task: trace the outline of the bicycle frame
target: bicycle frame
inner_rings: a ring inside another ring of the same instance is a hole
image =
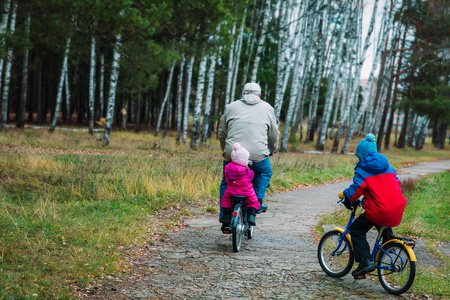
[[[374,261],[379,258],[382,252],[388,256],[391,260],[390,266],[381,266],[375,265],[375,268],[388,270],[392,270],[392,269],[396,262],[391,255],[384,250],[380,242],[382,233],[385,228],[381,228],[383,229],[378,231],[378,235],[374,245],[373,250],[371,254],[371,260]],[[346,246],[341,250],[339,251],[342,245],[345,236],[347,236],[350,243],[352,245],[350,232],[349,227],[354,221],[356,212],[358,205],[354,205],[347,225],[344,231],[342,228],[336,227],[334,229],[342,233],[342,235],[336,248],[331,254],[334,255],[339,255],[346,250]],[[395,242],[399,243],[404,246],[404,247],[411,257],[411,261],[416,261],[416,257],[413,251],[411,246],[404,241],[400,239],[396,238],[388,241],[385,243],[391,243]],[[401,265],[404,265],[402,257],[399,257],[402,261]],[[399,256],[397,254],[397,259]]]

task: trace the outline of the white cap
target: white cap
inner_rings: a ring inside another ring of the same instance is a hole
[[[243,90],[245,92],[256,92],[261,93],[261,89],[259,85],[256,83],[246,83]]]

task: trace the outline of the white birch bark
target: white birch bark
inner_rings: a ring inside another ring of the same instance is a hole
[[[427,128],[429,124],[430,118],[426,115],[418,117],[418,123],[416,127],[414,135],[415,137],[415,149],[420,151],[423,147],[426,136]]]
[[[117,83],[118,83],[119,72],[120,64],[120,59],[121,53],[120,55],[119,49],[121,45],[121,34],[118,34],[116,37],[115,47],[114,48],[110,79],[110,86],[108,96],[108,100],[106,114],[106,118],[103,137],[102,142],[103,145],[109,145],[110,141],[110,136],[111,128],[113,123],[115,103]],[[122,12],[119,14],[121,15],[124,13]]]
[[[366,55],[368,49],[370,45],[370,40],[373,32],[377,11],[378,1],[374,1],[374,5],[368,30],[362,51],[361,55],[357,54],[360,58],[360,59],[356,67],[354,81],[352,85],[352,90],[349,95],[348,100],[342,115],[341,113],[340,122],[338,129],[334,138],[334,144],[333,142],[332,152],[336,153],[338,150],[340,139],[347,121],[358,96],[360,84],[360,76],[362,68]],[[360,45],[362,36],[360,29],[362,25],[361,19],[362,15],[361,9],[358,10],[360,16],[358,26],[358,38],[355,45]],[[361,4],[361,0],[357,3]]]
[[[270,5],[271,1],[270,0],[266,0],[264,11],[263,25],[262,26],[261,33],[256,51],[255,58],[253,65],[252,73],[250,82],[256,82],[258,69],[261,56],[263,49],[264,42],[266,37],[267,28],[270,16]]]
[[[191,137],[191,141],[190,145],[191,149],[195,149],[198,146],[200,133],[200,127],[201,111],[204,91],[205,79],[206,67],[208,55],[203,55],[202,59],[199,66],[199,75],[197,85],[196,94],[196,98],[194,104],[193,124]]]
[[[9,14],[11,7],[11,5],[10,0],[6,0],[4,4],[3,11],[0,24],[0,47],[4,47],[5,45],[5,41],[4,37],[3,37],[6,31],[7,27]],[[1,92],[3,73],[3,65],[4,61],[3,57],[0,57],[0,92]]]
[[[299,71],[302,66],[301,62],[302,54],[302,45],[303,35],[299,35],[300,29],[305,27],[306,22],[302,20],[297,23],[294,37],[298,38],[298,42],[297,46],[296,53],[294,53],[295,57],[291,90],[289,98],[289,104],[288,109],[286,115],[280,147],[280,151],[286,151],[287,149],[288,137],[289,131],[293,118],[295,108],[298,104],[299,79],[298,76]],[[298,18],[303,15],[304,9],[310,0],[302,2],[302,5],[299,9]]]
[[[171,89],[172,78],[173,76],[175,65],[176,62],[174,61],[171,67],[168,80],[167,79],[167,84],[166,89],[165,96],[161,105],[158,117],[156,130],[155,135],[157,137],[161,127],[161,122],[165,107],[170,95]]]
[[[337,85],[337,81],[339,76],[343,53],[344,46],[347,42],[347,39],[345,39],[345,35],[347,31],[347,23],[352,21],[352,19],[349,20],[350,12],[354,12],[354,7],[351,7],[351,10],[344,6],[344,14],[342,17],[342,24],[340,30],[339,36],[336,43],[337,47],[335,51],[333,63],[333,67],[328,78],[328,87],[325,99],[325,103],[321,126],[318,137],[316,148],[318,150],[323,151],[325,147],[325,142],[327,133],[328,125],[335,96]]]
[[[68,72],[66,72],[65,77],[65,82],[64,84],[65,88],[66,102],[66,124],[68,124],[72,122],[72,119],[70,105],[70,89],[69,85]]]
[[[208,136],[210,116],[211,114],[211,108],[213,95],[214,83],[215,68],[216,66],[217,54],[215,53],[211,56],[210,60],[211,60],[209,69],[208,74],[208,83],[206,97],[204,115],[203,119],[202,134],[202,145],[206,145],[207,138]]]
[[[24,123],[26,108],[27,99],[28,83],[28,69],[29,51],[28,46],[25,46],[23,58],[22,75],[21,91],[21,95],[19,109],[19,113],[17,127],[24,129]],[[27,43],[29,40],[30,29],[31,7],[29,9],[25,23],[25,39]]]
[[[90,114],[89,115],[89,133],[93,135],[94,123],[94,115],[95,93],[95,80],[96,60],[96,56],[95,52],[96,44],[95,39],[93,36],[91,39],[90,67],[89,90],[89,110]]]
[[[8,111],[9,91],[11,75],[11,71],[13,56],[13,47],[9,45],[7,52],[4,81],[3,89],[2,102],[2,132],[6,132],[6,125],[8,117]],[[17,2],[11,3],[12,9],[11,15],[10,30],[11,36],[15,35],[14,34],[16,22]]]
[[[232,101],[231,98],[232,97],[231,93],[232,83],[234,68],[234,60],[233,55],[234,57],[235,40],[234,38],[236,30],[236,23],[234,23],[233,26],[232,33],[233,41],[231,47],[230,45],[229,55],[228,68],[227,77],[226,96],[226,105],[228,104]]]
[[[254,9],[253,12],[257,12],[256,13],[258,17],[255,22],[253,31],[249,35],[249,42],[247,46],[247,50],[246,52],[248,56],[247,62],[244,67],[242,82],[242,86],[245,86],[248,75],[248,72],[253,52],[254,42],[257,35],[257,33],[259,26],[260,18],[263,13],[260,12],[263,12],[262,6],[260,9]],[[254,2],[253,8],[254,6],[255,8],[256,0]],[[252,20],[254,19],[252,13]]]
[[[184,145],[186,143],[188,126],[189,105],[189,101],[191,90],[191,86],[193,69],[193,65],[195,60],[195,56],[192,56],[189,61],[188,65],[187,66],[187,78],[184,103],[183,122],[183,134],[182,141]]]
[[[183,57],[182,61],[180,65],[180,70],[178,75],[177,84],[178,82],[177,93],[177,108],[176,106],[177,112],[177,129],[176,144],[180,144],[181,135],[182,127],[182,96],[183,78],[184,68],[186,61],[184,54]]]
[[[321,15],[322,24],[318,26],[321,31],[319,35],[317,40],[316,65],[316,71],[313,88],[312,89],[311,99],[309,108],[308,119],[308,127],[307,131],[306,142],[313,141],[314,137],[314,132],[317,122],[316,118],[317,114],[317,108],[319,96],[319,90],[322,79],[323,63],[324,58],[323,55],[326,45],[324,42],[326,33],[325,34],[326,26],[325,22],[326,20],[326,10],[322,9]]]
[[[359,122],[365,110],[367,104],[372,93],[373,84],[368,84],[364,92],[364,96],[363,101],[355,118],[351,120],[348,134],[345,140],[341,153],[346,155],[348,148],[349,144],[355,130],[356,126]],[[379,42],[373,62],[372,66],[372,70],[370,74],[368,82],[370,83],[373,82],[374,74],[376,68],[380,61],[381,53],[388,35],[388,29],[380,32]],[[385,17],[385,25],[382,27],[387,28],[387,24],[391,24],[391,20],[395,14],[395,10],[393,8],[391,12],[392,13],[388,13],[389,1],[386,1],[383,14]],[[395,8],[397,1],[394,1],[393,6]]]
[[[245,16],[241,24],[240,33],[237,39],[236,46],[236,57],[234,62],[233,71],[233,75],[231,91],[230,102],[234,101],[236,96],[235,90],[236,88],[237,77],[239,70],[239,66],[242,47],[243,37],[244,32]],[[245,11],[244,15],[246,13],[246,9]]]
[[[286,72],[286,64],[285,60],[286,56],[286,52],[288,44],[288,20],[289,14],[287,13],[289,2],[284,0],[280,5],[280,26],[281,30],[279,30],[277,59],[276,86],[274,109],[275,117],[278,123],[279,119],[284,96],[283,85],[285,80]]]
[[[71,39],[72,38],[68,37],[66,42],[66,46],[64,56],[61,72],[57,89],[57,94],[55,108],[51,124],[48,131],[53,132],[55,129],[57,120],[60,110],[60,106],[62,97],[62,93],[64,84],[65,77],[67,72],[68,62],[68,56],[70,47]]]
[[[101,65],[100,68],[100,77],[99,82],[100,80],[99,95],[99,113],[100,119],[104,117],[104,55],[101,55],[100,60]]]

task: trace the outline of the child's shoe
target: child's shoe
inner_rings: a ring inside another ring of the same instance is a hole
[[[361,276],[367,273],[369,273],[375,270],[375,267],[368,257],[363,257],[357,268],[352,272],[352,276],[356,277]]]
[[[223,208],[223,215],[219,220],[220,223],[225,223],[229,224],[231,220],[231,208]]]
[[[256,214],[256,209],[252,207],[249,207],[247,210],[247,221],[250,226],[256,226],[256,220],[255,222]]]

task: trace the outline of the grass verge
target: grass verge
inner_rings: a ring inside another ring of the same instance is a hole
[[[211,213],[217,213],[220,180],[222,176],[222,164],[219,143],[214,139],[206,146],[193,151],[184,145],[176,145],[174,137],[158,138],[150,134],[114,133],[110,146],[102,147],[98,136],[94,137],[82,132],[55,132],[51,135],[45,130],[11,130],[0,136],[0,251],[0,298],[64,299],[73,297],[74,289],[133,271],[124,256],[127,249],[151,243],[161,238],[159,234],[176,226],[180,218],[189,214],[190,206],[198,206]],[[356,160],[355,155],[312,155],[292,151],[275,155],[272,160],[274,174],[269,193],[351,178]],[[397,166],[449,156],[446,152],[426,149],[420,152],[407,150],[388,152],[389,159]],[[304,143],[301,150],[311,150],[314,146]]]

